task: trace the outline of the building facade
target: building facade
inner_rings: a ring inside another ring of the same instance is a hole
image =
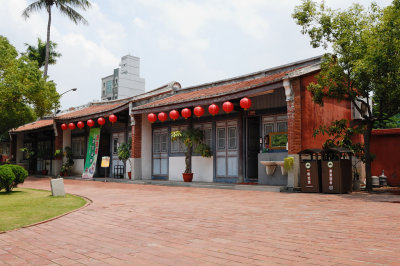
[[[128,98],[137,95],[145,93],[145,80],[140,77],[140,59],[141,58],[129,55],[121,57],[120,67],[115,69],[112,75],[102,78],[101,93],[101,100],[103,101],[121,99]]]

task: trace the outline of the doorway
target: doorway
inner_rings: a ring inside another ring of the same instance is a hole
[[[260,151],[260,121],[259,117],[247,117],[247,123],[246,132],[247,130],[246,139],[246,176],[247,182],[258,182],[258,154]]]
[[[101,132],[99,147],[98,156],[96,165],[97,169],[97,177],[104,177],[105,175],[105,170],[106,168],[102,167],[101,166],[102,157],[105,156],[110,156],[110,135],[109,133]],[[107,176],[109,177],[111,176],[109,167],[107,170]]]

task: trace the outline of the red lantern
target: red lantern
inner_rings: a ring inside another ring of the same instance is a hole
[[[171,112],[170,110],[169,117],[173,120],[175,120],[179,118],[179,112],[176,110],[172,110]]]
[[[201,117],[204,113],[204,108],[200,106],[198,106],[194,108],[194,115],[198,117]]]
[[[105,120],[103,117],[100,117],[100,119],[99,117],[97,121],[100,126],[104,125],[106,121]]]
[[[191,110],[187,108],[184,108],[181,112],[182,117],[184,117],[186,119],[190,117],[191,115]]]
[[[217,114],[218,114],[219,110],[219,109],[218,105],[214,104],[211,104],[208,108],[209,113],[213,116]]]
[[[90,127],[94,126],[95,122],[93,120],[89,119],[87,122],[87,125]]]
[[[80,130],[81,129],[84,127],[84,123],[81,121],[80,120],[77,124],[77,126]]]
[[[68,126],[70,130],[74,130],[75,128],[75,124],[73,123],[69,123]]]
[[[61,129],[63,130],[67,130],[68,128],[67,124],[63,123],[62,125],[61,123]]]
[[[249,109],[251,106],[251,100],[249,98],[245,97],[241,99],[240,102],[240,106],[245,110]]]
[[[112,124],[113,123],[117,121],[117,116],[113,114],[109,116],[109,120]]]
[[[166,121],[167,117],[167,114],[164,112],[162,112],[158,114],[158,119],[162,122]]]
[[[222,108],[223,106],[223,110],[227,113],[229,113],[233,111],[234,107],[234,106],[230,101],[226,101],[225,103],[224,101]]]
[[[153,113],[149,113],[151,114],[148,114],[147,118],[150,123],[153,123],[157,120],[157,116]]]

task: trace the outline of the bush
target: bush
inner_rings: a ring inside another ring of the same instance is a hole
[[[14,185],[15,177],[15,175],[9,166],[10,165],[3,165],[1,166],[0,167],[0,190],[4,189],[7,191],[5,192],[10,192],[12,189]]]
[[[5,192],[10,192],[13,188],[17,187],[18,184],[23,183],[28,175],[27,171],[22,167],[17,165],[13,165],[9,164],[10,165],[4,165],[0,166],[0,190],[4,189],[7,191]]]
[[[28,175],[28,172],[22,167],[17,165],[13,165],[12,164],[8,165],[14,174],[15,176],[14,183],[14,187],[17,187],[18,184],[20,184],[24,183],[25,180]]]

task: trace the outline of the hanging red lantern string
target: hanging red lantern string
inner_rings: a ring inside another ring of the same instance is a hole
[[[245,97],[241,99],[240,102],[240,106],[245,110],[249,109],[251,106],[251,100],[249,98]]]
[[[61,123],[61,129],[63,130],[67,130],[68,128],[67,124],[63,123],[62,125]]]
[[[148,114],[147,118],[150,123],[153,123],[157,120],[157,116],[153,113],[149,113],[151,114]]]
[[[77,126],[80,130],[81,129],[85,126],[83,122],[81,121],[80,120],[77,124]]]
[[[171,119],[175,121],[175,120],[179,118],[179,112],[176,110],[172,110],[171,112],[170,110],[169,116]]]
[[[204,108],[200,106],[196,106],[194,109],[194,115],[198,117],[198,118],[202,116],[204,113]]]
[[[87,125],[90,127],[94,126],[95,122],[93,120],[89,119],[87,122]]]
[[[217,113],[218,115],[219,109],[218,105],[214,104],[211,104],[208,108],[209,113],[213,116],[215,116]]]
[[[164,112],[162,112],[158,114],[158,119],[162,122],[166,121],[167,119],[167,114]]]
[[[103,117],[100,117],[100,119],[99,117],[97,121],[100,126],[104,125],[106,121],[105,120]]]
[[[68,126],[70,130],[74,130],[75,128],[75,124],[73,123],[69,123]]]
[[[117,120],[117,116],[113,114],[109,116],[109,120],[111,123],[115,123]]]
[[[227,101],[223,103],[222,107],[225,112],[229,114],[229,113],[233,111],[234,107],[234,105],[229,101]]]
[[[182,117],[184,117],[186,119],[190,117],[191,115],[191,110],[187,108],[184,108],[181,112]]]

